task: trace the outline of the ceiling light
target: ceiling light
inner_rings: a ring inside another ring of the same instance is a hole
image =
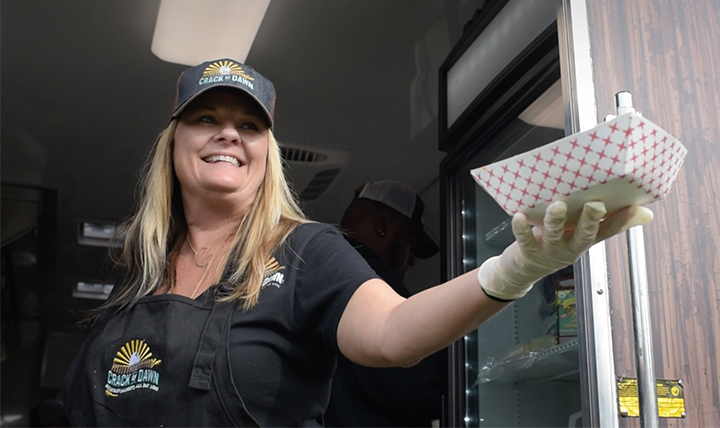
[[[244,63],[251,47],[269,4],[271,0],[161,0],[151,47],[151,51],[160,59],[173,63],[193,66],[208,60],[218,58],[231,58]]]

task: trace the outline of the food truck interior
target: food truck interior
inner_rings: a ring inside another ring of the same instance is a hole
[[[633,92],[640,111],[687,145],[689,155],[667,200],[655,205],[656,219],[646,230],[647,267],[625,257],[630,244],[618,236],[594,247],[573,266],[538,282],[530,294],[446,349],[442,426],[638,426],[636,417],[649,418],[647,397],[666,389],[663,426],[719,426],[720,368],[714,353],[720,339],[720,288],[716,280],[720,234],[717,219],[717,130],[719,45],[711,43],[720,23],[720,8],[715,0],[638,0],[633,2],[569,0],[4,0],[0,3],[1,263],[0,426],[30,426],[39,406],[59,397],[68,365],[89,332],[78,324],[108,296],[114,281],[107,258],[109,237],[135,206],[139,173],[151,146],[169,118],[176,78],[187,66],[229,56],[254,67],[273,81],[278,94],[274,132],[281,146],[289,178],[308,217],[337,225],[356,188],[367,182],[392,178],[409,184],[425,200],[425,224],[441,243],[441,252],[411,268],[404,281],[413,293],[470,270],[512,242],[507,213],[474,181],[469,171],[590,128],[614,111],[613,95],[620,91]],[[640,265],[650,276],[652,312],[636,310],[628,281]],[[632,340],[652,330],[656,353]],[[639,378],[645,367],[657,367],[657,392],[654,377]],[[642,331],[632,329],[645,317],[653,321]]]
[[[52,3],[40,0],[3,0],[1,7],[2,62],[2,425],[26,425],[31,407],[57,394],[66,368],[85,333],[75,325],[86,310],[98,305],[112,282],[106,271],[106,236],[132,209],[138,173],[150,146],[169,118],[175,78],[188,66],[163,61],[150,50],[161,0],[76,0]],[[271,0],[246,61],[274,81],[277,91],[276,136],[285,149],[290,174],[310,218],[336,224],[358,185],[374,180],[395,179],[411,185],[426,201],[425,224],[439,237],[439,164],[444,155],[438,148],[438,69],[484,0],[307,1]],[[407,284],[417,291],[440,280],[440,256],[420,262],[408,275]],[[195,35],[207,49],[231,30],[220,21]]]

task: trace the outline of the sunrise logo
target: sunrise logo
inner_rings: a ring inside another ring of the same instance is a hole
[[[128,341],[116,354],[112,366],[107,375],[107,382],[105,388],[105,395],[115,397],[121,394],[137,389],[149,389],[157,391],[159,389],[160,373],[153,369],[153,368],[161,363],[160,359],[154,358],[152,353],[148,344],[139,339]]]
[[[221,60],[211,64],[204,70],[203,74],[198,83],[200,86],[213,83],[221,83],[232,82],[246,86],[252,90],[254,86],[253,82],[254,78],[248,75],[239,64],[228,60]]]
[[[271,286],[278,288],[283,284],[285,279],[283,274],[280,271],[285,267],[280,266],[279,262],[273,257],[272,257],[266,262],[265,266],[264,279],[262,284],[261,289]]]

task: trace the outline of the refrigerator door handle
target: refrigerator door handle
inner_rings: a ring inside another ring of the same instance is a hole
[[[637,373],[640,425],[645,428],[659,428],[659,419],[652,336],[652,330],[648,289],[647,267],[645,249],[643,226],[636,226],[626,231],[627,237],[633,317],[633,324]],[[630,92],[622,91],[615,95],[618,116],[624,113],[635,111],[632,104],[632,98]]]

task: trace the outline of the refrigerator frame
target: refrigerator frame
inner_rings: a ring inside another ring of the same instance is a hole
[[[462,273],[461,200],[454,177],[466,158],[484,151],[491,157],[498,148],[474,146],[468,143],[481,139],[487,140],[502,129],[512,116],[547,88],[549,80],[561,78],[566,135],[589,129],[597,124],[596,105],[585,0],[556,0],[557,21],[515,58],[475,99],[452,125],[448,126],[446,115],[445,73],[508,1],[497,2],[486,10],[487,16],[473,17],[476,27],[466,33],[440,69],[440,110],[439,149],[447,153],[441,164],[440,189],[444,210],[441,214],[442,234],[442,275],[445,281]],[[579,360],[583,426],[618,427],[617,393],[613,352],[605,245],[601,243],[590,249],[574,266],[577,280]],[[442,425],[456,427],[466,426],[465,367],[466,344],[462,338],[449,347],[447,394]],[[549,43],[555,33],[557,38],[556,53]],[[550,58],[555,53],[557,60]]]

